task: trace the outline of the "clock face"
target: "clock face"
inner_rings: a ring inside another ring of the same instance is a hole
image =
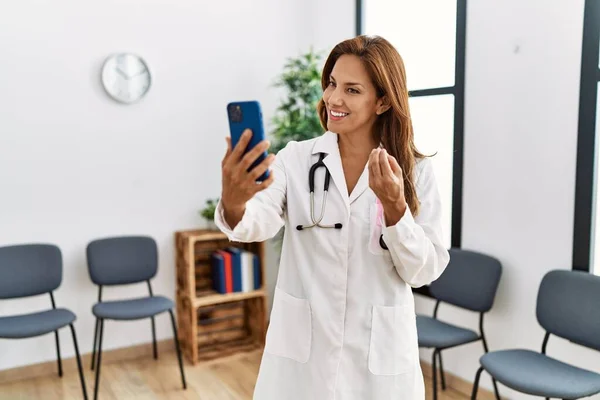
[[[102,82],[105,89],[110,96],[116,100],[123,103],[133,103],[139,100],[146,94],[150,87],[151,81],[150,72],[145,62],[139,57],[133,54],[125,53],[111,55],[104,63],[102,71]]]

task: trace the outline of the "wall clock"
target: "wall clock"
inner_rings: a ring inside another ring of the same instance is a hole
[[[120,53],[109,56],[105,61],[102,68],[102,83],[107,93],[116,101],[127,104],[134,103],[144,97],[150,88],[151,82],[151,75],[148,66],[142,58],[134,54],[128,53]]]

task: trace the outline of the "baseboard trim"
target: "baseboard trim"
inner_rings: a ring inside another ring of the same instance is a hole
[[[446,389],[451,389],[470,398],[472,393],[473,386],[473,382],[470,382],[447,371],[445,371],[445,377]],[[481,387],[480,384],[478,391],[477,400],[496,400],[494,392]],[[421,360],[421,366],[423,373],[424,379],[428,380],[427,384],[431,383],[432,375],[432,368],[431,364]],[[442,391],[439,375],[438,376],[438,393]],[[485,379],[484,373],[480,379]],[[501,398],[505,400],[505,397]],[[473,377],[475,377],[474,373]]]
[[[18,367],[0,371],[0,384],[5,384],[17,381],[32,379],[54,375],[58,375],[58,367],[56,359],[51,361],[45,362]],[[115,349],[102,351],[102,364],[118,361],[125,361],[145,357],[153,358],[153,347],[152,342],[148,343]],[[62,362],[63,374],[73,373],[77,374],[77,364],[74,356],[67,358],[62,357]],[[159,359],[162,353],[174,351],[174,342],[171,338],[165,340],[157,341],[157,347]],[[91,366],[91,352],[81,355],[83,371],[89,371]]]

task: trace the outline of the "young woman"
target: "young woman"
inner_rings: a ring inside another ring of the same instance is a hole
[[[271,155],[258,167],[247,173],[249,166],[270,144],[266,141],[244,155],[250,131],[233,150],[230,141],[222,165],[222,195],[215,214],[215,223],[232,240],[242,242],[261,241],[271,238],[285,225],[285,231],[280,264],[267,337],[254,396],[256,400],[386,400],[390,399],[421,400],[425,398],[423,378],[420,367],[412,287],[426,285],[439,277],[450,259],[442,237],[441,203],[431,162],[415,149],[403,60],[392,45],[381,37],[360,36],[340,43],[333,49],[325,63],[322,75],[323,96],[317,110],[326,133],[315,139],[290,143],[275,156]],[[269,168],[270,178],[259,184],[254,181]]]

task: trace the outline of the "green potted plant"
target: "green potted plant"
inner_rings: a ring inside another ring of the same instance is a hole
[[[275,114],[271,121],[271,128],[270,133],[272,140],[270,151],[276,154],[290,141],[299,141],[313,138],[324,134],[317,112],[317,105],[322,96],[321,77],[321,70],[322,54],[312,49],[296,57],[288,58],[281,73],[275,81],[274,86],[284,89],[285,94],[276,110]],[[283,228],[273,240],[279,249],[283,238]]]
[[[200,216],[206,220],[207,225],[209,230],[217,230],[216,224],[214,222],[214,215],[219,198],[213,199],[207,199],[204,207],[199,212]]]
[[[272,138],[271,152],[276,153],[280,150],[291,140],[299,141],[320,136],[323,132],[316,110],[317,104],[322,97],[321,78],[321,67],[322,55],[311,48],[309,51],[294,58],[288,58],[281,73],[274,82],[274,87],[283,88],[286,94],[277,108],[271,123],[272,128],[270,133]]]

